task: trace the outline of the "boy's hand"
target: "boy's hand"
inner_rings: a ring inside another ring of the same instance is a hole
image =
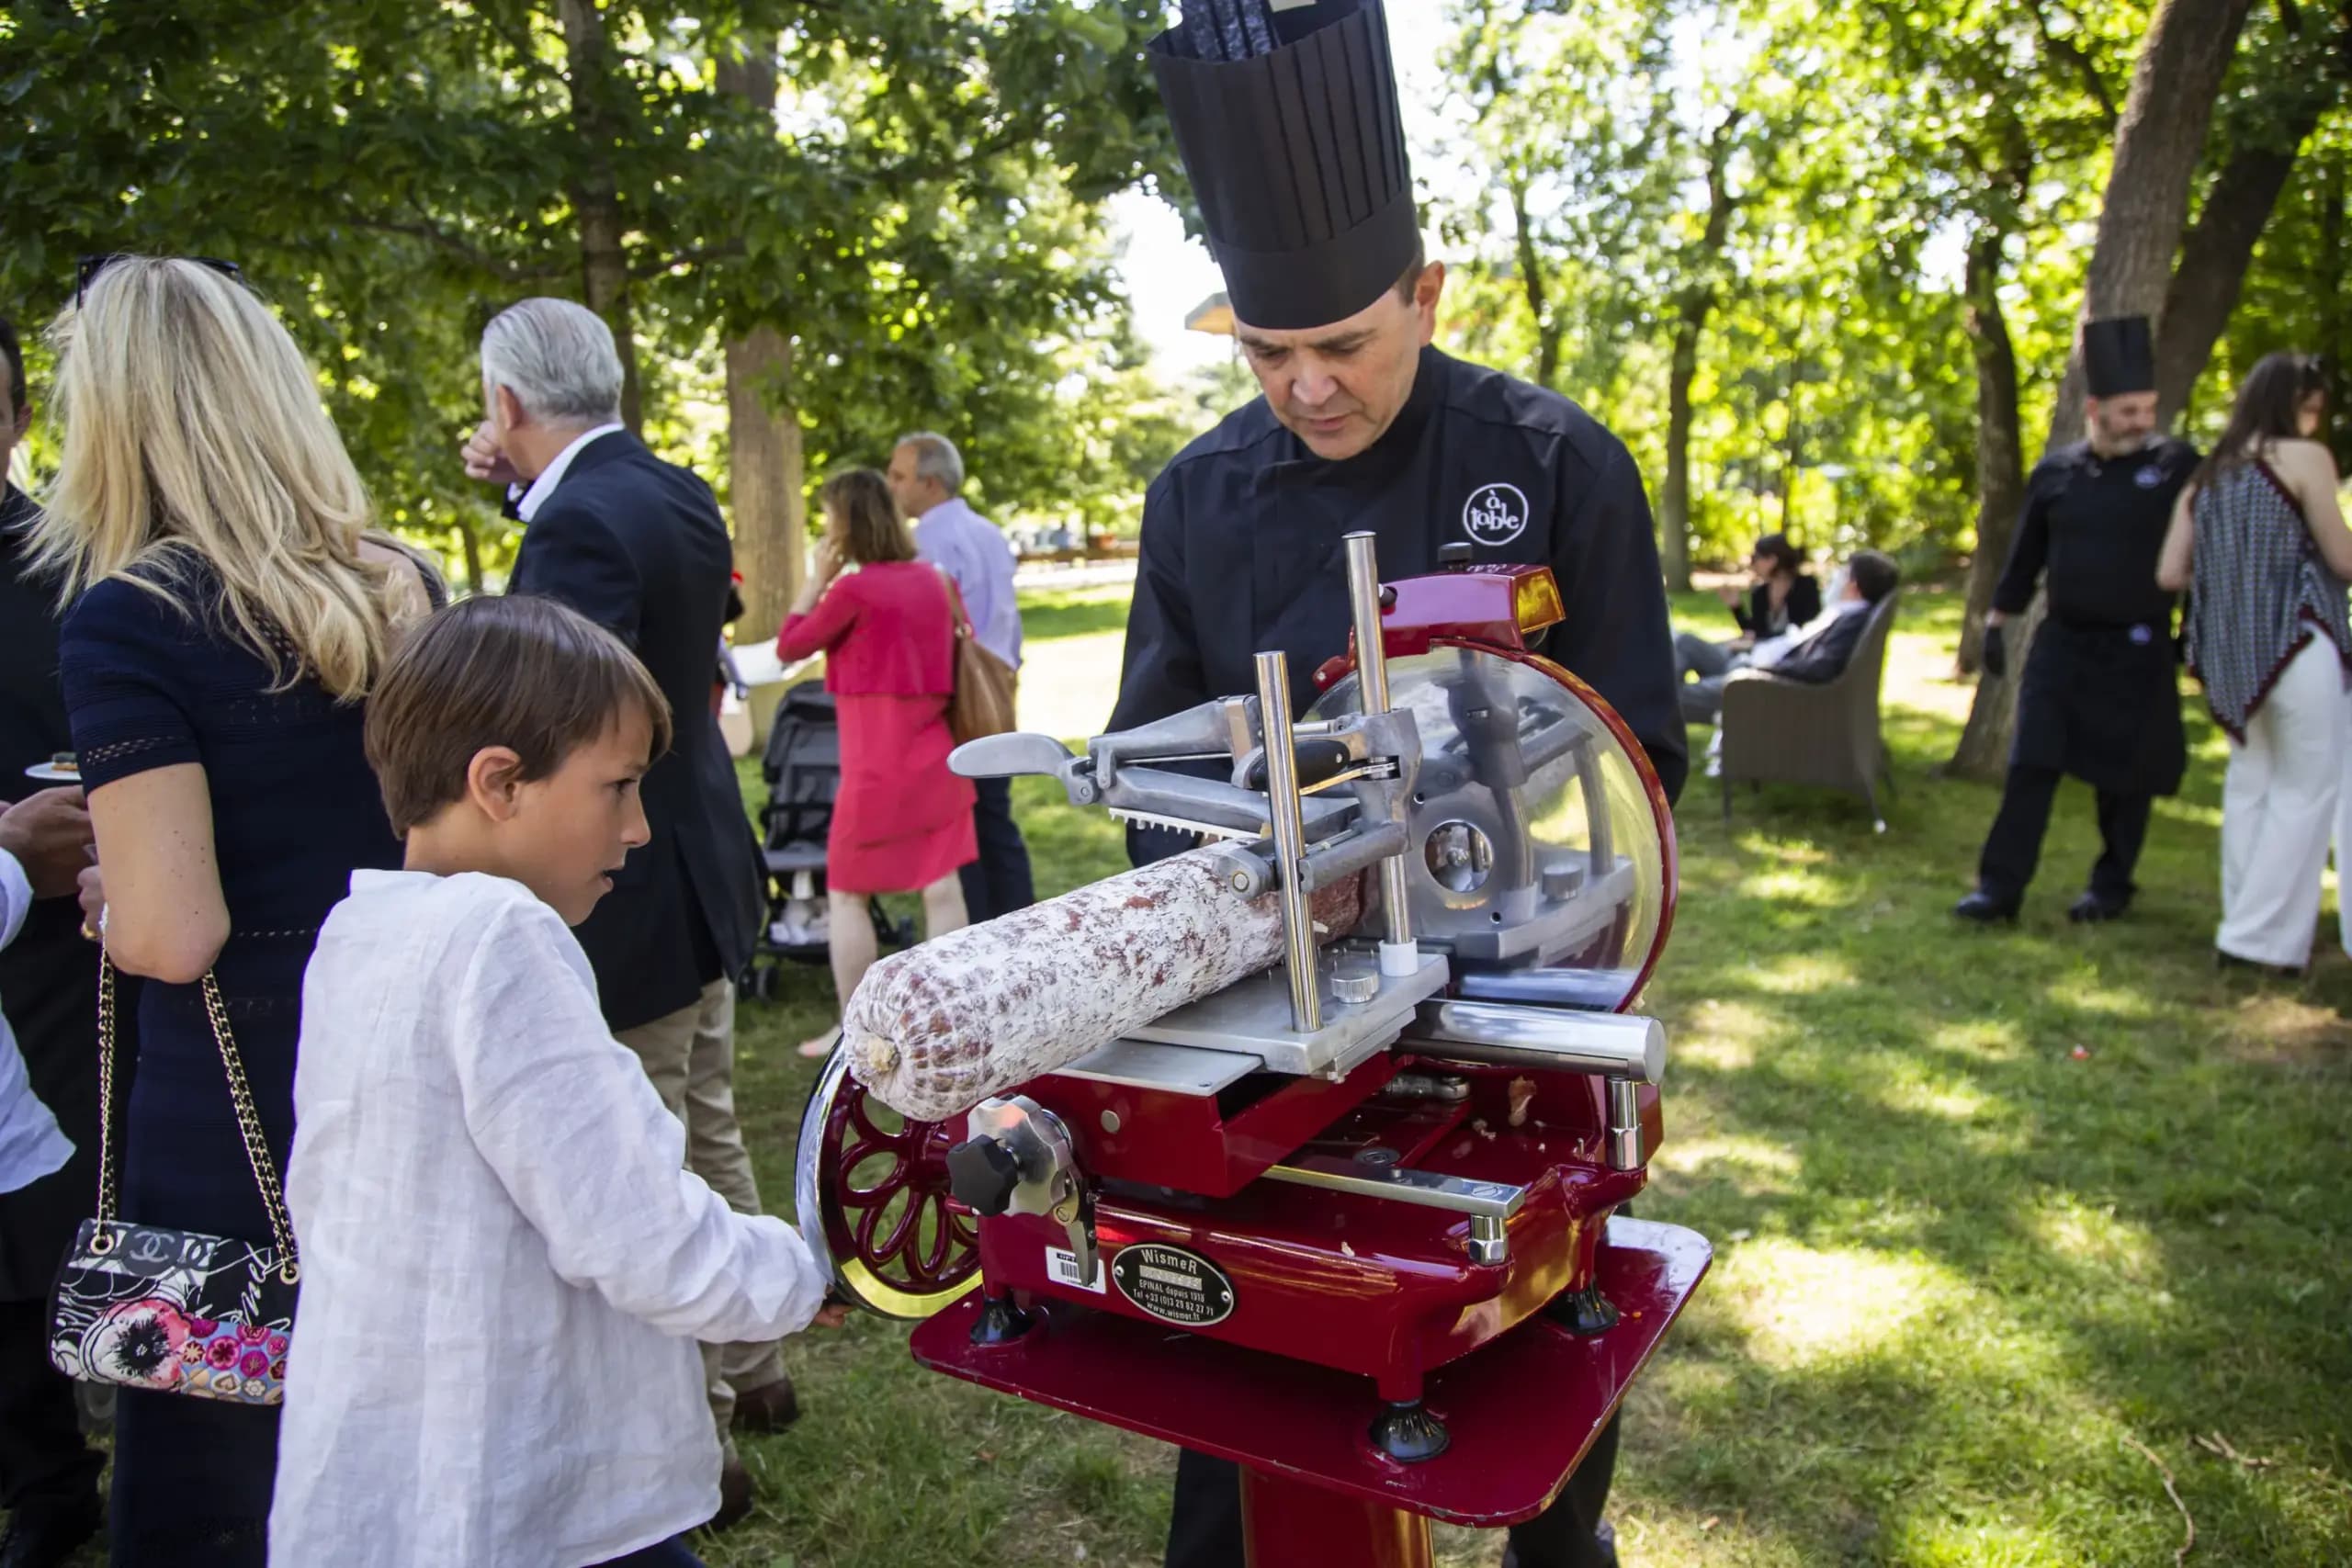
[[[820,1326],[830,1329],[840,1329],[845,1325],[852,1309],[847,1303],[830,1302],[819,1309],[811,1321],[813,1326]]]

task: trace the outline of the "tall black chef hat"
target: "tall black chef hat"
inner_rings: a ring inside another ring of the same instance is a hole
[[[2157,382],[2151,322],[2145,316],[2124,316],[2086,321],[2082,330],[2082,347],[2089,395],[2101,398],[2154,390]]]
[[[1372,304],[1398,279],[1419,246],[1419,233],[1381,0],[1182,0],[1180,24],[1152,40],[1152,62],[1182,160],[1196,192],[1211,252],[1224,275],[1232,312],[1240,323],[1274,330],[1305,330],[1342,321]]]

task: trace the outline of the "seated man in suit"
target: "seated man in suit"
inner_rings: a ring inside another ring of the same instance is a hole
[[[1899,568],[1890,557],[1876,550],[1862,550],[1852,558],[1824,614],[1782,636],[1761,640],[1735,668],[1763,669],[1781,678],[1824,684],[1844,671],[1868,625],[1867,612],[1892,592],[1899,581]],[[1684,717],[1697,722],[1719,719],[1724,685],[1733,669],[1686,682],[1680,693]]]
[[[656,1089],[687,1129],[688,1166],[741,1213],[762,1209],[732,1097],[735,978],[748,962],[763,911],[763,868],[711,703],[714,664],[732,586],[730,538],[711,489],[693,472],[658,458],[621,423],[623,369],[610,329],[596,314],[571,300],[526,299],[491,321],[480,343],[488,418],[464,449],[469,476],[508,485],[509,512],[526,525],[509,589],[562,602],[619,636],[642,660],[669,702],[674,739],[639,786],[651,837],[612,878],[614,887],[576,933],[593,968],[603,1010],[617,1039],[639,1054]],[[705,1347],[706,1381],[725,1458],[718,1529],[741,1518],[752,1506],[751,1477],[735,1454],[729,1430],[775,1431],[797,1415],[794,1393],[774,1343]]]

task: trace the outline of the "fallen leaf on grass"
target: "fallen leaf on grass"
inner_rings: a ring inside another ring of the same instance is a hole
[[[1702,1532],[1711,1531],[1717,1527],[1720,1522],[1719,1516],[1710,1516],[1703,1519],[1699,1527]]]

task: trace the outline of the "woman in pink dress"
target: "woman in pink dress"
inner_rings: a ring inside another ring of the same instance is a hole
[[[949,772],[948,708],[954,687],[954,616],[947,581],[938,570],[917,559],[914,543],[898,515],[883,475],[862,468],[829,479],[819,493],[827,525],[807,581],[780,629],[776,650],[786,662],[825,653],[827,689],[836,697],[842,773],[828,839],[829,945],[838,998],[844,1003],[878,953],[865,903],[874,894],[921,891],[926,937],[960,928],[967,920],[957,869],[976,857],[973,784]],[[803,1043],[801,1055],[820,1057],[832,1049],[838,1031]]]

